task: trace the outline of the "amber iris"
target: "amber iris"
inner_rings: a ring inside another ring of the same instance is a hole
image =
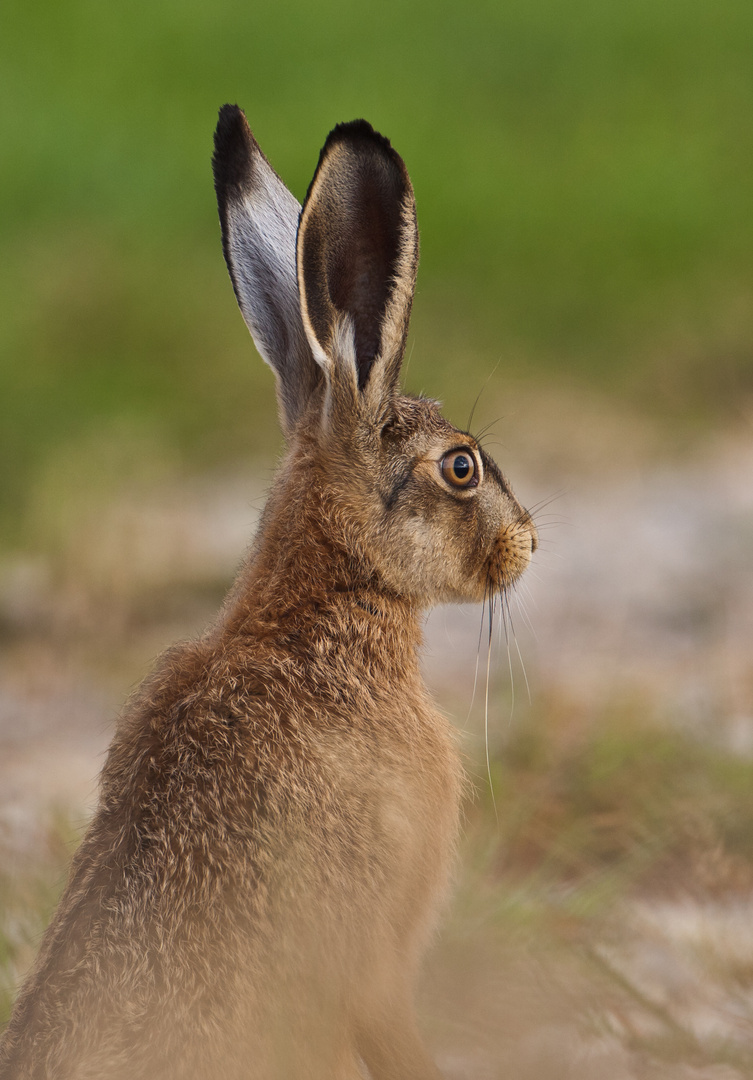
[[[474,457],[470,450],[461,448],[451,451],[442,458],[440,467],[443,477],[447,483],[456,488],[464,488],[475,487],[478,482],[476,465]]]

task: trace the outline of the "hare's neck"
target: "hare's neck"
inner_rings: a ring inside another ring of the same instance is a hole
[[[315,519],[307,522],[305,527],[285,516],[271,515],[262,527],[250,557],[229,598],[222,617],[223,633],[246,637],[251,645],[263,642],[281,652],[309,652],[321,656],[341,652],[350,667],[366,666],[376,677],[380,671],[393,679],[420,680],[418,654],[421,641],[422,612],[416,604],[388,590],[367,563],[330,538]]]

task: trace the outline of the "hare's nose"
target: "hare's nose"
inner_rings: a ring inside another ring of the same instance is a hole
[[[523,510],[522,514],[519,520],[521,531],[526,531],[530,538],[530,554],[532,555],[537,549],[539,544],[538,533],[532,518],[527,510]]]
[[[531,555],[537,550],[539,543],[537,530],[531,518],[529,518],[528,522],[531,544]]]

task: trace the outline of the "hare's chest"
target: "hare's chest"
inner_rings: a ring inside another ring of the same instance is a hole
[[[460,758],[450,725],[441,715],[402,715],[402,727],[382,724],[378,732],[367,729],[331,747],[333,792],[356,854],[369,873],[382,879],[382,883],[418,876],[432,878],[451,858],[457,833],[461,784]]]

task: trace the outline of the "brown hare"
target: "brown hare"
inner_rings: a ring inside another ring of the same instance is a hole
[[[170,649],[124,711],[102,773],[99,807],[73,862],[70,879],[0,1047],[0,1076],[10,1078],[169,1080],[355,1080],[437,1080],[438,1072],[418,1034],[412,998],[418,964],[446,891],[456,839],[461,770],[452,728],[433,706],[418,672],[422,614],[437,601],[478,601],[516,581],[537,545],[535,528],[498,469],[471,436],[444,421],[435,402],[401,395],[398,384],[419,256],[413,192],[404,164],[387,140],[362,121],[337,126],[326,141],[302,210],[263,156],[239,107],[224,106],[216,130],[214,168],[225,255],[238,302],[259,350],[276,373],[279,413],[289,448],[272,487],[255,542],[217,621],[202,638]]]

